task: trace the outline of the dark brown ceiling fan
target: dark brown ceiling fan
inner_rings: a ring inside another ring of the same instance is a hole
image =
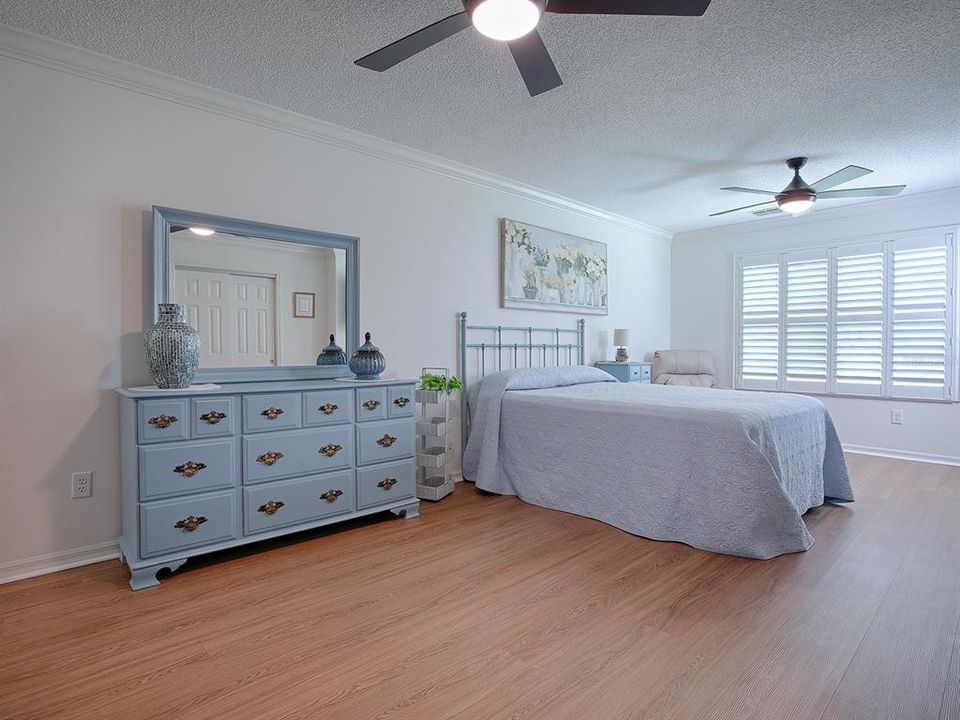
[[[531,96],[535,96],[562,85],[562,80],[539,34],[535,28],[544,12],[568,14],[700,16],[707,10],[711,0],[463,0],[465,10],[450,16],[355,61],[358,66],[381,72],[466,29],[472,25],[484,35],[507,43]]]
[[[903,185],[831,190],[835,186],[857,179],[873,172],[869,169],[854,165],[848,166],[810,185],[801,178],[799,170],[807,163],[807,157],[797,157],[787,160],[787,166],[794,171],[794,177],[784,189],[778,192],[739,187],[724,187],[720,190],[775,196],[772,200],[711,214],[712,217],[777,203],[781,210],[796,215],[811,209],[818,199],[828,199],[893,196],[898,194],[907,186]]]

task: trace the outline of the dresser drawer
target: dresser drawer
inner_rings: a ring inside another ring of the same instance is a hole
[[[369,388],[360,387],[356,391],[356,417],[358,422],[385,419],[387,416],[387,395],[386,388],[381,387]]]
[[[243,396],[243,432],[247,433],[300,428],[301,404],[301,396],[297,393],[285,393],[283,394],[260,394]]]
[[[248,437],[243,437],[244,483],[252,483],[348,468],[353,464],[353,427],[348,425],[315,430],[303,430]]]
[[[140,500],[149,500],[232,487],[236,485],[235,444],[234,439],[225,439],[139,447]]]
[[[360,509],[391,502],[413,496],[415,489],[415,463],[413,459],[376,465],[362,468],[357,471],[357,507]]]
[[[303,393],[303,415],[305,427],[348,423],[353,420],[353,390],[341,390],[337,391],[320,391]]]
[[[145,400],[137,402],[138,414],[138,443],[168,442],[189,439],[190,425],[187,399],[182,399]]]
[[[235,516],[236,496],[234,492],[222,492],[169,501],[154,502],[139,505],[141,554],[144,558],[192,547],[231,540],[236,537],[236,520]]]
[[[645,364],[630,366],[630,379],[634,382],[650,382],[650,365]]]
[[[412,456],[414,452],[414,423],[410,420],[395,420],[368,424],[357,426],[358,454],[358,464],[363,465]]]
[[[216,398],[195,398],[191,400],[192,430],[192,438],[202,438],[234,435],[236,426],[236,402],[234,397],[220,397]]]
[[[389,418],[410,417],[414,416],[415,404],[415,389],[413,385],[406,385],[402,386],[392,386],[388,388],[388,414]]]
[[[353,511],[355,507],[353,470],[271,483],[244,488],[244,522],[245,534],[253,534],[277,528],[306,522],[324,517]]]

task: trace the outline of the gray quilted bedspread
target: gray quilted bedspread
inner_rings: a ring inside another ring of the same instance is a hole
[[[464,477],[489,492],[516,495],[530,503],[601,520],[629,532],[653,539],[682,542],[704,550],[762,559],[809,549],[814,542],[802,518],[804,512],[827,501],[850,502],[853,496],[839,440],[826,407],[816,399],[797,395],[611,382],[593,367],[512,370],[488,376],[471,396],[472,429],[463,460]]]

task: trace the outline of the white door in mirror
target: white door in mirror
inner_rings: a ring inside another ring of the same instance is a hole
[[[174,301],[186,307],[187,321],[200,332],[201,342],[200,366],[204,368],[227,367],[270,367],[275,365],[276,327],[275,278],[225,273],[206,269],[177,267]]]

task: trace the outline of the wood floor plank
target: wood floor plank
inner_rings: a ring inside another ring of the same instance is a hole
[[[939,713],[938,720],[960,720],[960,622],[957,627],[954,632],[954,645],[948,671]]]
[[[947,684],[960,616],[960,477],[953,483],[938,483],[937,472],[927,472],[922,479],[912,483],[907,497],[911,503],[928,502],[930,509],[922,524],[912,529],[915,536],[911,549],[824,715],[823,720],[911,720],[938,716]],[[938,472],[946,477],[952,470],[945,467]]]
[[[120,563],[104,563],[0,587],[0,716],[5,720],[121,720],[293,719],[474,720],[650,720],[654,718],[933,718],[958,720],[960,651],[956,609],[960,596],[956,570],[960,469],[851,454],[849,461],[858,503],[812,510],[804,517],[817,542],[810,551],[763,561],[716,555],[678,544],[644,540],[591,520],[526,505],[520,499],[479,494],[468,484],[412,521],[375,518],[195,561],[155,589],[133,594]],[[71,674],[80,660],[85,675]]]

